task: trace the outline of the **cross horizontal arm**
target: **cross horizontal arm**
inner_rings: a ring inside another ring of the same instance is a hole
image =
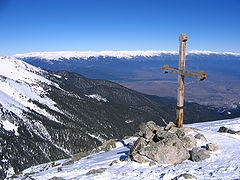
[[[162,67],[162,71],[165,73],[169,73],[168,72],[174,73],[185,76],[195,77],[199,80],[201,81],[205,79],[206,79],[206,75],[204,71],[195,72],[186,70],[180,70],[175,68],[171,68],[167,65],[165,65]]]

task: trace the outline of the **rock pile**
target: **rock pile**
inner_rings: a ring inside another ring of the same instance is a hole
[[[197,134],[193,136],[194,129],[186,127],[182,128],[177,128],[174,123],[170,123],[165,127],[161,127],[157,125],[152,121],[148,121],[150,122],[140,124],[139,131],[137,134],[139,137],[132,146],[129,153],[129,157],[133,160],[137,162],[142,163],[150,162],[150,164],[159,163],[159,164],[172,165],[181,163],[184,161],[189,159],[193,161],[201,161],[210,157],[210,151],[214,151],[218,149],[217,145],[211,144],[207,145],[208,149],[204,148],[197,147],[197,140],[201,140],[207,143],[207,139],[201,134]]]
[[[240,135],[240,131],[235,131],[230,129],[226,127],[220,127],[218,131],[218,132],[223,133],[236,134]]]

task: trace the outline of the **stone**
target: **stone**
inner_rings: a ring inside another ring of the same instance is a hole
[[[168,132],[175,133],[176,133],[179,128],[175,127],[172,127],[172,128],[168,130]]]
[[[223,133],[227,133],[234,134],[237,132],[235,131],[225,127],[220,127],[218,131],[218,132]]]
[[[213,151],[214,152],[219,150],[219,147],[216,145],[212,143],[208,143],[206,146],[206,149],[210,151]]]
[[[184,134],[188,134],[194,131],[193,128],[189,127],[183,127],[182,130],[186,133]]]
[[[177,138],[177,135],[173,133],[167,132],[169,131],[164,131],[158,130],[153,138],[154,143],[155,142],[158,142],[165,139],[172,138]]]
[[[157,126],[155,122],[151,121],[148,121],[146,124],[148,128],[152,131],[154,131],[155,130]]]
[[[191,149],[197,146],[197,141],[195,137],[191,135],[188,135],[183,137],[182,136],[181,140],[184,144],[184,145],[187,149]]]
[[[113,166],[113,165],[118,163],[120,161],[116,160],[113,160],[109,165],[109,166]]]
[[[205,142],[209,142],[208,141],[204,135],[199,133],[194,136],[195,138]]]
[[[116,148],[116,143],[115,145],[116,141],[115,139],[111,139],[106,141],[102,144],[102,146],[101,150],[107,152],[109,152],[111,149]]]
[[[146,123],[141,123],[139,127],[139,134],[140,136],[145,138],[151,141],[154,135],[154,130],[155,130],[157,126],[155,122],[151,121],[150,121]]]
[[[173,122],[169,122],[165,128],[166,131],[170,130],[172,127],[176,127],[176,126]]]
[[[157,163],[153,161],[150,161],[149,166],[153,166],[157,165]]]
[[[106,171],[106,168],[102,168],[98,169],[93,169],[87,172],[86,175],[99,174],[100,174]]]
[[[49,180],[64,180],[64,178],[58,177],[54,177]]]
[[[73,161],[77,161],[83,158],[84,157],[88,156],[90,154],[86,151],[84,152],[82,152],[72,155],[71,160]]]
[[[62,164],[62,166],[65,166],[70,165],[75,163],[73,162],[75,161],[71,160],[69,161],[68,161]]]
[[[174,136],[167,136],[163,139],[156,143],[150,146],[146,146],[138,152],[142,155],[147,157],[148,158],[161,164],[170,164],[170,165],[182,163],[185,160],[189,159],[190,155],[188,151],[184,146],[181,140],[176,137],[176,135]],[[170,134],[174,135],[175,134],[169,133]]]
[[[90,154],[94,154],[100,152],[101,151],[99,147],[92,149],[90,153]]]
[[[56,165],[54,161],[51,165],[53,167],[59,166],[60,164],[61,163],[56,163]]]
[[[130,157],[133,152],[137,152],[143,148],[143,147],[147,145],[147,144],[144,138],[141,137],[137,139],[134,143],[130,150],[130,151],[129,153]]]
[[[56,170],[59,172],[63,171],[62,170],[62,168],[60,167]]]
[[[150,161],[145,157],[141,155],[136,152],[135,152],[133,153],[132,154],[132,160],[133,160],[139,163],[146,163]]]
[[[197,162],[202,161],[208,158],[210,158],[210,156],[209,152],[205,149],[197,147],[196,147],[192,149],[191,156],[191,160]]]
[[[174,133],[179,137],[177,138],[181,138],[185,136],[185,133],[183,129],[182,128],[178,128],[176,132]]]
[[[184,173],[186,174],[182,174],[172,179],[173,180],[182,180],[186,179],[191,180],[196,180],[198,179],[194,176],[190,174]]]

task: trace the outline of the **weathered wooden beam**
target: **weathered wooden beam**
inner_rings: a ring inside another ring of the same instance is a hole
[[[176,68],[172,68],[167,65],[165,65],[162,67],[162,71],[165,73],[169,73],[169,72],[177,74],[184,76],[188,76],[197,78],[200,81],[204,80],[205,78],[206,80],[206,75],[204,71],[195,72],[186,70],[180,70]]]
[[[186,46],[186,42],[188,39],[186,35],[182,33],[179,38],[180,43],[179,54],[179,67],[178,69],[174,68],[170,68],[168,65],[164,65],[162,68],[162,70],[164,73],[168,73],[169,72],[178,74],[178,88],[177,101],[176,120],[176,124],[178,128],[182,128],[183,126],[183,115],[184,107],[183,109],[184,101],[184,77],[186,76],[195,77],[199,79],[201,81],[205,79],[206,79],[206,75],[204,71],[195,72],[191,71],[185,70],[185,64]]]
[[[177,103],[176,120],[176,124],[178,128],[182,128],[183,126],[183,113],[184,95],[184,75],[178,74],[178,88]],[[179,54],[179,70],[181,71],[185,71],[185,62],[186,46],[186,42],[188,39],[186,35],[187,34],[182,33],[179,38],[180,43]]]

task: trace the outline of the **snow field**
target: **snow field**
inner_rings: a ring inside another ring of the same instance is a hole
[[[138,138],[131,138],[116,143],[117,147],[109,152],[104,152],[102,151],[98,153],[90,155],[70,165],[62,166],[63,163],[70,160],[59,160],[54,163],[59,165],[55,167],[51,167],[52,163],[48,163],[29,168],[23,171],[23,176],[18,178],[20,179],[27,173],[36,172],[31,177],[38,180],[49,179],[53,177],[61,177],[65,179],[81,179],[85,180],[94,179],[102,179],[106,180],[115,179],[127,180],[150,179],[158,179],[169,180],[181,174],[187,173],[196,176],[199,180],[214,179],[236,179],[240,178],[240,135],[223,133],[218,133],[217,131],[222,125],[232,129],[240,130],[240,118],[234,119],[185,125],[187,126],[197,128],[196,132],[203,134],[210,142],[219,146],[220,150],[216,152],[212,152],[210,158],[200,162],[193,162],[189,160],[175,166],[166,166],[166,167],[159,165],[153,166],[149,166],[149,163],[141,164],[130,161],[119,161],[126,157],[130,147],[125,145],[134,141]],[[106,171],[100,174],[86,175],[86,173],[93,169],[98,169],[100,168],[106,168]],[[111,166],[108,165],[114,160],[118,160],[118,163]],[[62,172],[58,172],[58,168],[61,168]]]

